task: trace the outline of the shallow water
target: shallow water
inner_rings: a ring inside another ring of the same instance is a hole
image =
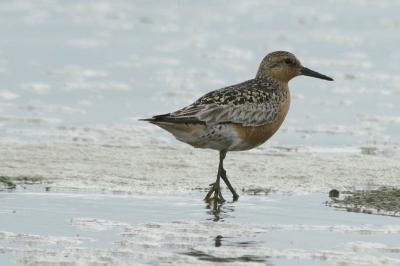
[[[56,265],[78,261],[80,264],[91,263],[103,263],[118,265],[141,263],[182,265],[189,262],[197,264],[213,262],[256,262],[262,265],[326,265],[327,261],[331,265],[395,265],[400,263],[400,247],[397,242],[400,229],[398,218],[352,213],[324,206],[324,202],[329,199],[327,195],[317,194],[298,196],[287,196],[272,193],[266,196],[243,195],[238,202],[227,202],[215,210],[200,199],[206,194],[198,191],[187,193],[143,195],[102,194],[94,191],[81,192],[60,190],[46,191],[44,185],[32,185],[15,191],[0,193],[2,218],[0,222],[0,248],[2,255],[0,261],[2,265],[17,265],[16,261],[25,265],[45,264]]]
[[[288,50],[294,53],[305,66],[333,77],[334,82],[301,77],[291,81],[293,101],[287,118],[280,131],[263,147],[313,147],[336,150],[346,150],[388,157],[398,156],[400,122],[399,111],[400,90],[397,60],[400,56],[397,45],[400,41],[398,15],[399,1],[304,1],[300,4],[294,1],[205,1],[197,3],[172,0],[146,2],[104,1],[89,3],[78,1],[44,1],[1,2],[0,36],[3,42],[0,48],[0,135],[2,139],[25,141],[33,140],[46,141],[50,140],[85,143],[134,146],[157,142],[178,144],[169,134],[161,132],[156,128],[136,119],[176,110],[194,101],[200,96],[212,90],[253,78],[263,57],[273,50]]]

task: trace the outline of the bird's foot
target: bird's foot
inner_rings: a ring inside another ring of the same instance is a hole
[[[233,188],[228,179],[226,174],[226,170],[224,169],[222,169],[221,173],[221,177],[224,181],[228,187],[231,192],[233,197],[233,201],[237,201],[239,198],[239,196]]]
[[[210,184],[211,188],[207,195],[206,196],[204,200],[207,202],[209,202],[213,200],[216,202],[222,203],[226,201],[223,197],[221,192],[221,188],[218,181],[214,183]],[[215,195],[212,197],[213,193]]]
[[[233,194],[233,201],[237,201],[239,198],[239,197],[236,193],[236,191],[234,196]]]

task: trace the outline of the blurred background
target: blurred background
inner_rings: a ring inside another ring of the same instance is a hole
[[[45,0],[41,1],[0,1],[0,139],[7,142],[48,141],[130,146],[155,145],[183,145],[156,127],[136,120],[158,114],[174,111],[191,103],[206,92],[254,78],[262,58],[271,51],[284,50],[294,53],[304,66],[334,78],[334,83],[305,77],[298,77],[290,82],[292,97],[291,109],[280,131],[266,144],[258,149],[289,148],[336,154],[346,153],[363,153],[390,157],[397,156],[400,139],[400,18],[398,14],[400,1],[390,0],[278,1],[255,0],[251,1],[165,1],[66,1]]]

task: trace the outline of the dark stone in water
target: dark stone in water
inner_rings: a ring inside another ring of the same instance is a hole
[[[330,190],[332,191],[329,191],[329,197],[334,197],[335,198],[339,197],[340,192],[338,190],[334,189]]]

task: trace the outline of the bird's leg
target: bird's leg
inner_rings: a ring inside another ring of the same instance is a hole
[[[213,199],[217,201],[224,202],[225,202],[225,200],[222,195],[221,191],[220,182],[220,171],[218,171],[217,179],[215,183],[210,184],[211,188],[207,195],[206,194],[205,200],[208,201],[212,200]],[[212,198],[210,198],[213,193],[214,193],[214,197]]]
[[[238,200],[239,196],[233,188],[228,179],[226,175],[226,170],[223,168],[222,167],[221,177],[224,181],[233,195],[233,199],[234,201]]]
[[[222,172],[226,170],[223,169],[223,161],[226,155],[227,151],[220,151],[220,158],[218,172],[216,182],[212,184],[209,185],[212,186],[205,198],[206,201],[209,201],[212,194],[214,193],[214,195],[213,199],[221,202],[225,202],[225,200],[222,195],[221,190],[220,183],[220,179],[222,175]],[[226,175],[225,178],[226,180]]]

